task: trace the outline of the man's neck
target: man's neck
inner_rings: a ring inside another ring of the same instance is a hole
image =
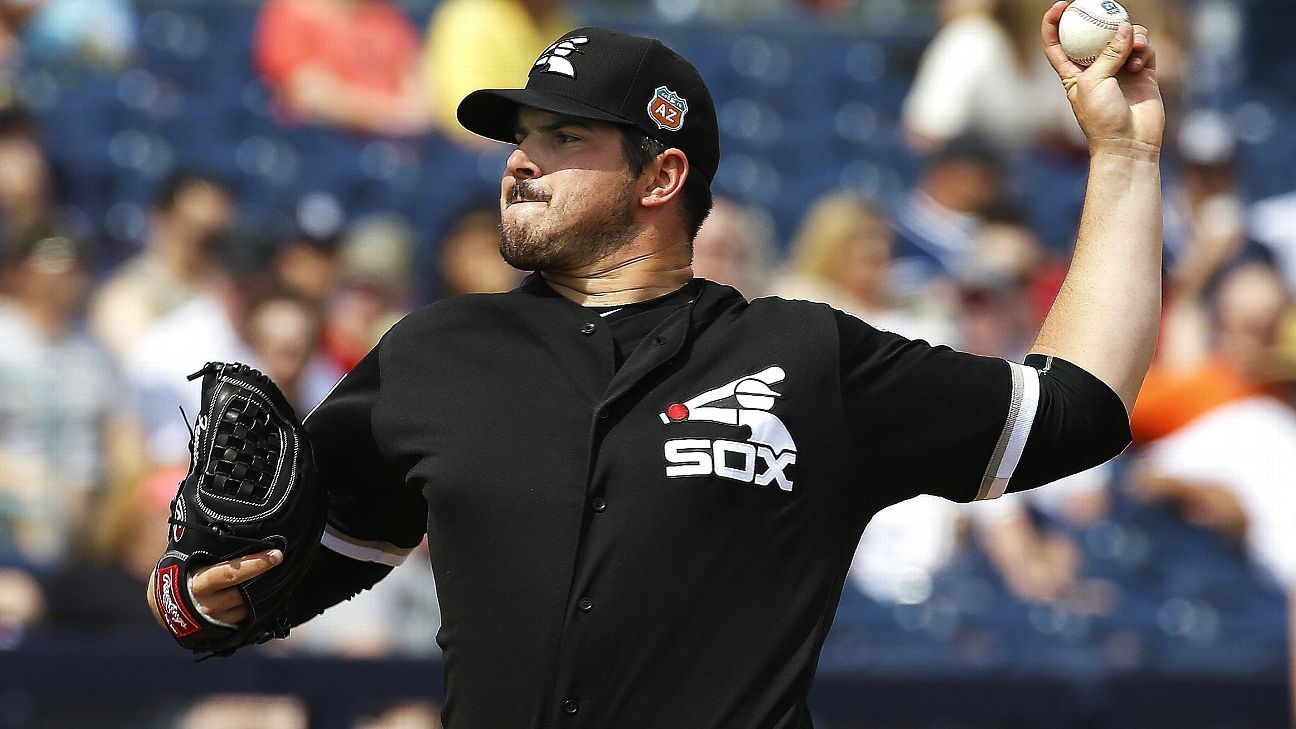
[[[693,277],[687,244],[682,243],[677,247],[637,254],[620,251],[612,257],[579,269],[541,272],[547,283],[559,294],[583,306],[620,306],[648,300],[674,292],[690,281]]]

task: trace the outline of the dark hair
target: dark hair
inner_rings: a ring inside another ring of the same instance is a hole
[[[25,108],[16,104],[10,105],[0,105],[0,137],[8,138],[17,137],[35,137],[38,133],[38,123],[34,116]]]
[[[688,177],[682,190],[682,194],[687,232],[687,240],[691,244],[702,224],[712,209],[713,200],[709,181],[700,173],[695,170]],[[669,148],[657,139],[648,136],[631,127],[621,126],[623,153],[632,176],[638,177],[647,167],[650,162]]]
[[[163,211],[170,211],[184,192],[191,188],[208,185],[230,194],[229,186],[221,179],[213,174],[201,171],[180,169],[169,174],[156,188],[152,197],[152,204],[155,209]]]

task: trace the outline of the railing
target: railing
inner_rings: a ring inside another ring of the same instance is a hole
[[[309,708],[312,729],[347,729],[385,702],[414,698],[441,698],[441,666],[436,660],[348,660],[275,655],[262,649],[248,649],[231,658],[196,662],[172,646],[142,648],[138,642],[100,640],[82,644],[59,641],[37,641],[17,650],[0,653],[0,728],[54,726],[45,719],[67,706],[100,707],[102,720],[85,726],[142,726],[116,714],[164,710],[213,693],[294,695]],[[820,675],[810,699],[819,729],[845,729],[889,727],[1034,727],[1053,729],[1080,727],[1135,729],[1142,727],[1282,727],[1290,725],[1286,676],[1241,677],[1188,674],[1174,676],[1139,673],[1081,676],[979,672],[974,673],[850,674]]]

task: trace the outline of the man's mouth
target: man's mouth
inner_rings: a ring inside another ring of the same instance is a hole
[[[535,202],[548,203],[549,197],[538,190],[528,185],[524,182],[519,182],[509,191],[508,200],[509,205],[520,203]]]

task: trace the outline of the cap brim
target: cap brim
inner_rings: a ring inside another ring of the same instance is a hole
[[[515,143],[515,128],[518,109],[524,106],[559,114],[619,124],[634,124],[629,120],[555,93],[526,89],[487,89],[472,92],[461,101],[457,109],[458,122],[467,130],[483,137],[508,143]]]

